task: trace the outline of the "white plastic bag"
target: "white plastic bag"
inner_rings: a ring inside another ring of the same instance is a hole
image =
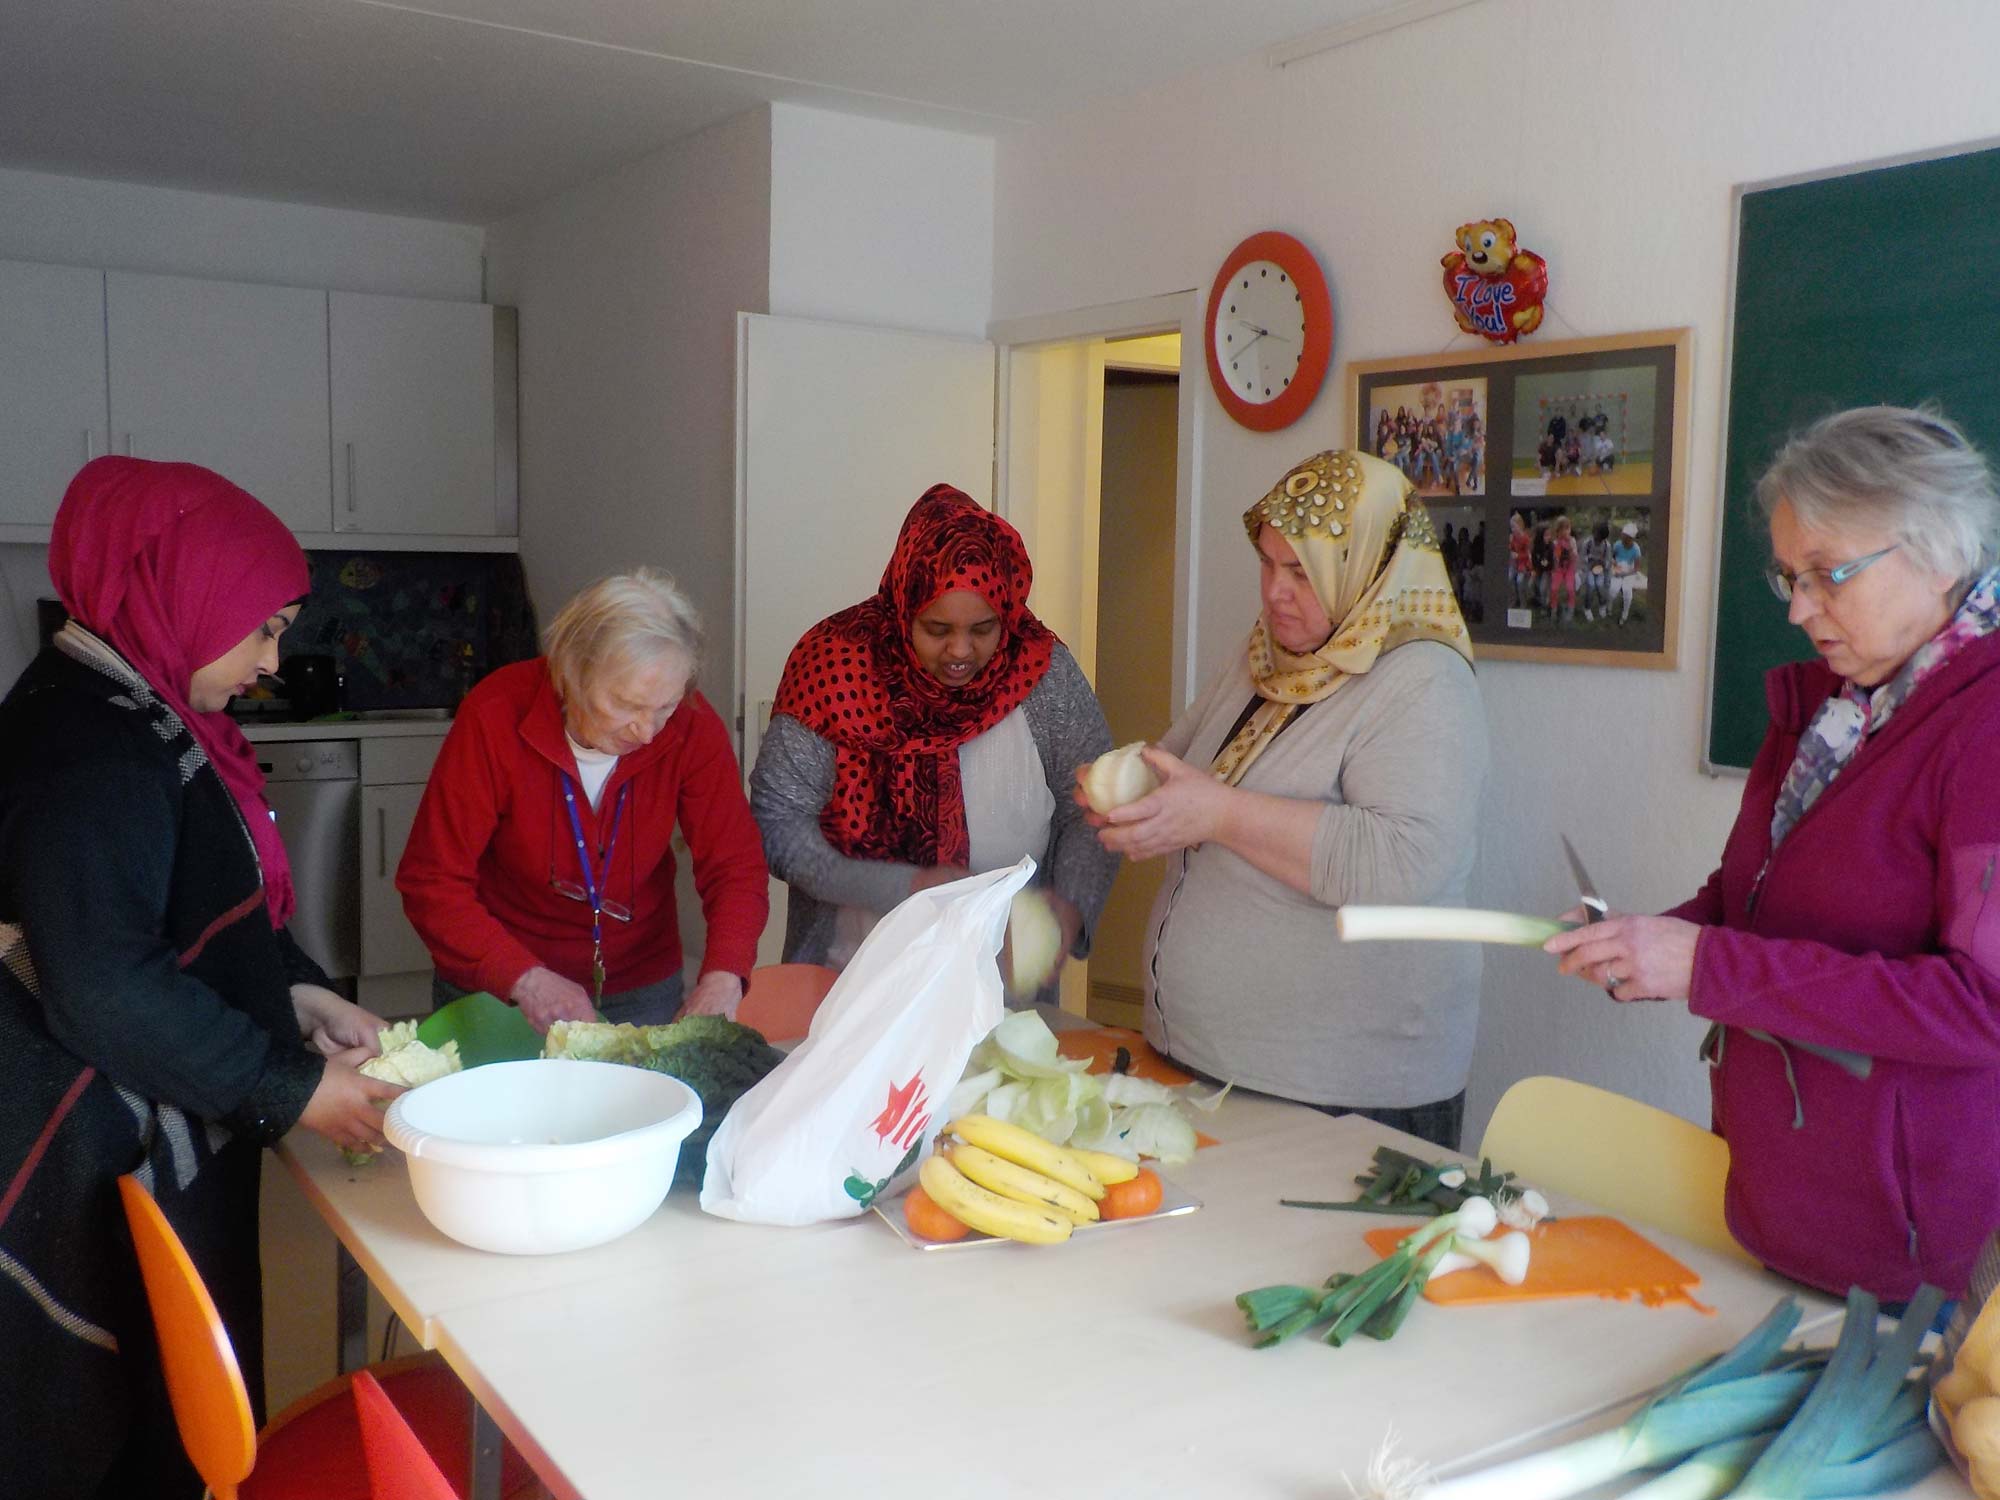
[[[1025,857],[1014,866],[915,893],[883,918],[854,955],[813,1017],[808,1036],[780,1066],[736,1102],[711,1140],[700,1204],[709,1213],[746,1222],[797,1226],[859,1214],[904,1170],[913,1166],[933,1131],[931,1118],[959,1081],[973,1047],[998,1024],[1004,1009],[996,959],[1014,893],[1031,879],[1035,861]]]

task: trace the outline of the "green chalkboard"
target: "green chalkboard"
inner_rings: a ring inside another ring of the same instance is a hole
[[[1722,539],[1706,764],[1713,769],[1749,767],[1766,731],[1762,675],[1774,665],[1810,657],[1810,647],[1763,580],[1769,545],[1754,500],[1754,483],[1789,433],[1830,412],[1858,405],[1936,403],[1992,456],[2000,451],[2000,148],[1983,150],[1743,191],[1739,207],[1724,476]]]

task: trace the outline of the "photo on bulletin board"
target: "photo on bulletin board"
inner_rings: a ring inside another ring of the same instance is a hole
[[[1653,489],[1653,421],[1656,404],[1656,370],[1649,364],[1608,370],[1556,371],[1518,378],[1515,389],[1513,452],[1513,493],[1519,496],[1649,495]]]
[[[1397,465],[1409,479],[1433,520],[1444,561],[1479,658],[1672,669],[1676,664],[1687,442],[1691,331],[1680,329],[1351,363],[1358,446]]]
[[[1476,376],[1444,382],[1430,381],[1378,386],[1371,393],[1366,427],[1367,451],[1399,465],[1425,498],[1483,495],[1488,409],[1486,378]]]

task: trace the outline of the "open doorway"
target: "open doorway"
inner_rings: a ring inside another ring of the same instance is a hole
[[[1036,568],[1031,608],[1064,640],[1098,693],[1116,743],[1158,739],[1188,701],[1188,627],[1194,599],[1193,388],[1181,375],[1184,339],[1194,319],[1196,298],[1187,293],[994,330],[1002,351],[999,477],[1000,510],[1023,532]],[[1089,963],[1067,965],[1062,980],[1063,1008],[1106,1023],[1136,1027],[1140,1014],[1144,930],[1160,876],[1159,861],[1122,867],[1098,927]]]
[[[1180,344],[1178,334],[1108,343],[1105,350],[1096,593],[1098,671],[1093,680],[1115,744],[1157,739],[1176,715],[1169,647],[1173,634]],[[1166,862],[1157,859],[1121,865],[1097,930],[1086,974],[1086,1013],[1095,1021],[1138,1029],[1143,996],[1141,956],[1147,922]]]

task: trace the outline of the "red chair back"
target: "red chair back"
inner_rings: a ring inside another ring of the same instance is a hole
[[[364,1369],[353,1373],[352,1390],[359,1417],[362,1442],[369,1478],[371,1500],[459,1500],[454,1488],[373,1375]]]
[[[833,985],[838,971],[817,964],[785,963],[755,968],[736,1018],[741,1023],[759,1030],[771,1042],[800,1039],[807,1034],[813,1015]]]

